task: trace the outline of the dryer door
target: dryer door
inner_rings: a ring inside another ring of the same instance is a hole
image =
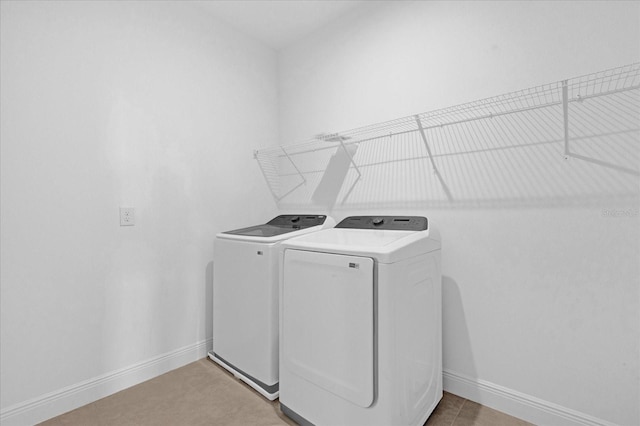
[[[282,305],[282,360],[284,368],[320,387],[361,407],[369,407],[374,399],[374,265],[372,258],[294,250],[285,250],[284,261]]]

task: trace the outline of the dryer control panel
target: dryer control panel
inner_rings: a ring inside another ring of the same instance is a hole
[[[428,221],[426,217],[414,216],[352,216],[346,218],[339,223],[335,228],[368,229],[401,230],[404,231],[420,231],[428,229]]]

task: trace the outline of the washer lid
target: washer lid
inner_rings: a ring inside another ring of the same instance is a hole
[[[299,232],[324,225],[327,218],[325,215],[301,215],[292,214],[290,215],[281,215],[276,217],[265,224],[259,225],[223,232],[217,235],[222,238],[259,240],[264,239],[266,243],[268,239],[273,240],[273,237],[281,236],[288,238],[285,234]]]

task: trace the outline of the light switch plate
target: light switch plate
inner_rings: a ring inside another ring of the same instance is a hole
[[[120,226],[134,226],[135,224],[135,209],[131,207],[120,207]]]

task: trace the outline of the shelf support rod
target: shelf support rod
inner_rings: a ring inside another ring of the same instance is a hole
[[[569,119],[568,115],[569,111],[568,109],[569,105],[568,92],[568,80],[562,80],[562,99],[563,111],[564,133],[564,155],[566,159],[570,155],[569,144]]]
[[[305,184],[306,182],[306,180],[303,175],[298,168],[294,162],[286,151],[283,145],[281,148],[281,149],[284,154],[302,179]]]
[[[441,184],[442,187],[449,201],[453,200],[451,193],[440,173],[438,170],[432,155],[419,115],[414,115],[420,134],[427,151],[429,159],[431,163],[433,170]]]

